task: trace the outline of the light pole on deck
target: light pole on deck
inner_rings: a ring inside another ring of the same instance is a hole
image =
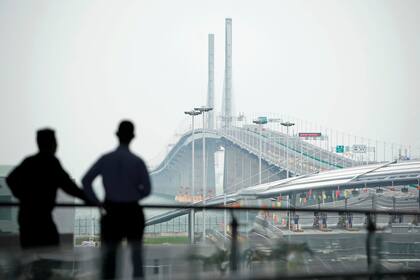
[[[286,122],[282,122],[281,125],[286,127],[286,173],[286,178],[289,178],[289,174],[288,159],[288,152],[289,154],[288,147],[289,128],[290,127],[294,125],[294,123],[288,121]],[[291,214],[289,210],[288,212],[288,228],[290,231],[291,220],[290,222],[291,216]],[[288,195],[288,207],[290,207],[290,195]]]
[[[286,173],[286,178],[289,178],[288,158],[288,152],[289,154],[288,147],[289,129],[289,127],[294,126],[295,124],[291,122],[287,121],[288,122],[282,122],[281,125],[286,127]]]
[[[258,119],[257,120],[253,120],[253,124],[254,123],[259,125],[259,184],[263,183],[262,182],[262,125],[267,123],[267,117],[258,117]]]
[[[205,117],[206,113],[214,109],[211,107],[201,106],[203,107],[194,108],[195,111],[202,113],[202,117],[203,122],[202,127],[203,131],[202,132],[202,168],[203,166],[202,181],[203,205],[204,207],[206,204],[207,184],[206,177],[206,166],[205,135]],[[203,210],[203,242],[205,242],[206,222],[206,213],[204,208]]]
[[[194,204],[195,190],[195,171],[194,164],[195,154],[194,156],[195,151],[195,147],[194,124],[194,117],[197,115],[201,114],[201,112],[193,110],[189,111],[185,111],[184,113],[191,116],[192,124],[192,175],[191,179],[192,193],[192,201]]]

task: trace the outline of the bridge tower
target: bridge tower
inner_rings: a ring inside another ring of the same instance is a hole
[[[225,61],[224,84],[223,90],[222,111],[222,127],[230,127],[233,118],[232,101],[232,18],[226,18],[225,21]]]
[[[208,34],[208,84],[207,103],[207,107],[214,108],[214,34]],[[209,129],[213,129],[214,127],[214,110],[207,112],[207,128]]]

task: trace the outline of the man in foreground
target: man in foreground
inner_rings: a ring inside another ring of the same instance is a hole
[[[92,203],[100,204],[93,190],[92,183],[97,176],[101,176],[105,193],[105,201],[102,203],[106,213],[102,218],[101,225],[101,241],[103,245],[103,250],[102,279],[111,279],[115,278],[116,251],[119,244],[126,237],[131,249],[133,268],[133,277],[138,278],[143,277],[142,253],[142,240],[144,228],[144,217],[142,208],[138,202],[143,198],[149,195],[151,191],[151,186],[148,172],[145,164],[142,159],[137,156],[130,151],[129,145],[134,138],[134,126],[132,122],[128,121],[122,121],[119,125],[118,130],[116,134],[119,140],[119,145],[116,150],[102,156],[98,160],[87,172],[82,181],[83,187],[88,197]]]
[[[64,170],[55,155],[57,148],[57,143],[54,131],[50,129],[45,129],[37,131],[37,142],[39,150],[37,154],[28,157],[9,174],[6,181],[14,196],[19,200],[20,204],[18,218],[20,234],[20,241],[22,249],[28,249],[44,247],[58,246],[60,241],[58,232],[52,216],[52,212],[55,205],[56,196],[58,188],[75,197],[85,200],[85,194],[74,182]]]

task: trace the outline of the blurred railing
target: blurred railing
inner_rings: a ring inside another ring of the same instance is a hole
[[[326,208],[318,209],[302,207],[228,206],[158,205],[143,205],[145,211],[158,210],[185,209],[187,214],[184,225],[175,230],[149,230],[153,225],[146,226],[144,241],[144,265],[147,277],[153,279],[204,279],[216,277],[230,279],[373,279],[415,279],[420,276],[420,211],[395,210],[349,209]],[[74,244],[66,248],[63,246],[57,250],[51,248],[33,257],[28,257],[28,252],[19,251],[18,247],[4,246],[0,249],[0,279],[17,279],[28,272],[27,266],[41,260],[49,260],[49,265],[60,275],[59,279],[100,279],[100,251],[97,247],[100,243],[98,230],[93,230],[89,242]],[[57,207],[68,209],[92,208],[92,206],[69,203],[57,203]],[[19,203],[8,202],[0,204],[0,208],[17,208]],[[301,228],[299,221],[306,220],[313,220],[312,227]],[[0,237],[4,239],[16,237],[16,234],[1,232]],[[130,265],[123,261],[121,271],[130,271]],[[356,216],[364,217],[363,222],[353,223]],[[404,217],[401,223],[394,217]],[[196,219],[201,217],[201,223],[195,223]],[[326,219],[333,219],[335,223],[329,223]],[[207,217],[202,218],[204,209]],[[203,223],[207,224],[203,233]]]

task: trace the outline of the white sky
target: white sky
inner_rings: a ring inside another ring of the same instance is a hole
[[[235,109],[242,112],[268,112],[285,113],[357,135],[394,142],[416,145],[420,143],[419,117],[420,85],[420,0],[373,1],[366,0],[338,1],[279,1],[228,1],[224,0],[202,1],[193,0],[171,1],[99,1],[72,0],[28,1],[0,0],[0,164],[16,164],[26,155],[35,152],[34,132],[38,128],[48,126],[56,129],[59,142],[59,156],[66,169],[77,177],[102,153],[113,148],[116,142],[113,134],[121,118],[131,118],[137,125],[137,137],[132,149],[148,161],[164,150],[179,123],[187,119],[182,112],[205,102],[207,89],[207,33],[215,33],[216,79],[216,102],[220,105],[223,84],[224,34],[224,18],[233,18],[233,76]]]

